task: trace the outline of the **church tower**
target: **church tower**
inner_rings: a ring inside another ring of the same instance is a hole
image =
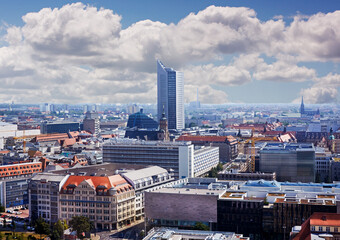
[[[304,102],[303,101],[303,97],[302,95],[302,99],[300,107],[300,113],[301,115],[305,113]]]
[[[162,116],[160,120],[159,121],[159,125],[158,140],[167,141],[171,140],[170,139],[169,136],[168,125],[168,121],[166,117],[165,118],[165,114],[164,109],[162,115]]]

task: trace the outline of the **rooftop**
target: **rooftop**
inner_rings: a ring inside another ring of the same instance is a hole
[[[314,213],[310,218],[310,225],[319,226],[335,226],[340,227],[340,214],[332,213]]]

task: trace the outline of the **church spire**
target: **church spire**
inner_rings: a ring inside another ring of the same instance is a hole
[[[302,96],[300,108],[300,114],[304,114],[305,112],[303,98],[303,96]]]

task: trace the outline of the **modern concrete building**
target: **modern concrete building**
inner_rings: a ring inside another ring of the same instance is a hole
[[[195,150],[193,145],[189,142],[174,142],[152,141],[144,141],[132,139],[112,139],[103,145],[103,158],[104,162],[119,163],[125,163],[147,165],[155,165],[164,168],[177,179],[179,178],[192,177],[204,174],[205,173],[218,164],[218,148],[211,147]]]
[[[41,124],[40,128],[41,134],[60,133],[67,133],[71,131],[78,131],[83,130],[83,124],[82,124],[78,122],[57,122],[51,123],[45,122]]]
[[[126,180],[119,175],[112,176],[101,177],[97,176],[69,176],[65,183],[62,186],[60,193],[60,218],[69,222],[73,216],[87,216],[94,224],[95,228],[108,230],[117,229],[129,224],[135,220],[135,192],[131,185],[126,182]]]
[[[151,221],[154,226],[188,227],[193,227],[196,222],[201,222],[207,226],[210,226],[217,223],[217,199],[222,195],[225,190],[221,189],[200,189],[188,188],[182,187],[184,188],[163,188],[153,191],[149,191],[145,192],[145,215],[148,222]]]
[[[98,113],[94,112],[93,112],[87,111],[89,112],[86,112],[85,118],[83,121],[83,128],[84,130],[89,132],[96,136],[98,136],[100,132],[100,123]]]
[[[30,220],[34,220],[41,217],[47,222],[52,224],[58,221],[59,217],[59,210],[60,206],[59,199],[59,192],[62,186],[65,182],[68,179],[69,175],[63,175],[48,173],[40,173],[32,178],[29,184],[29,213]]]
[[[238,154],[238,141],[232,136],[213,136],[205,135],[207,136],[201,135],[183,135],[176,139],[176,141],[190,141],[196,146],[211,146],[218,147],[219,149],[219,160],[222,162],[228,162],[231,160],[236,158]]]
[[[126,180],[135,190],[136,198],[135,202],[136,220],[141,219],[144,215],[144,191],[148,189],[163,185],[164,184],[170,182],[174,180],[172,176],[168,172],[166,169],[156,166],[141,169],[129,171],[125,173],[120,173]]]
[[[278,181],[305,182],[315,182],[315,149],[313,144],[281,143],[266,143],[259,152],[260,156],[259,165],[259,171],[264,172],[276,172],[276,176]]]
[[[165,67],[161,61],[157,60],[157,100],[158,116],[158,120],[160,120],[164,110],[167,120],[168,118],[169,129],[184,129],[185,125],[184,104],[184,84],[183,73],[173,70],[175,69]]]

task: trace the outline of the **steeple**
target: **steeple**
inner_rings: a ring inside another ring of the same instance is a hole
[[[303,99],[303,95],[302,98],[300,108],[300,114],[304,114],[305,112]]]

